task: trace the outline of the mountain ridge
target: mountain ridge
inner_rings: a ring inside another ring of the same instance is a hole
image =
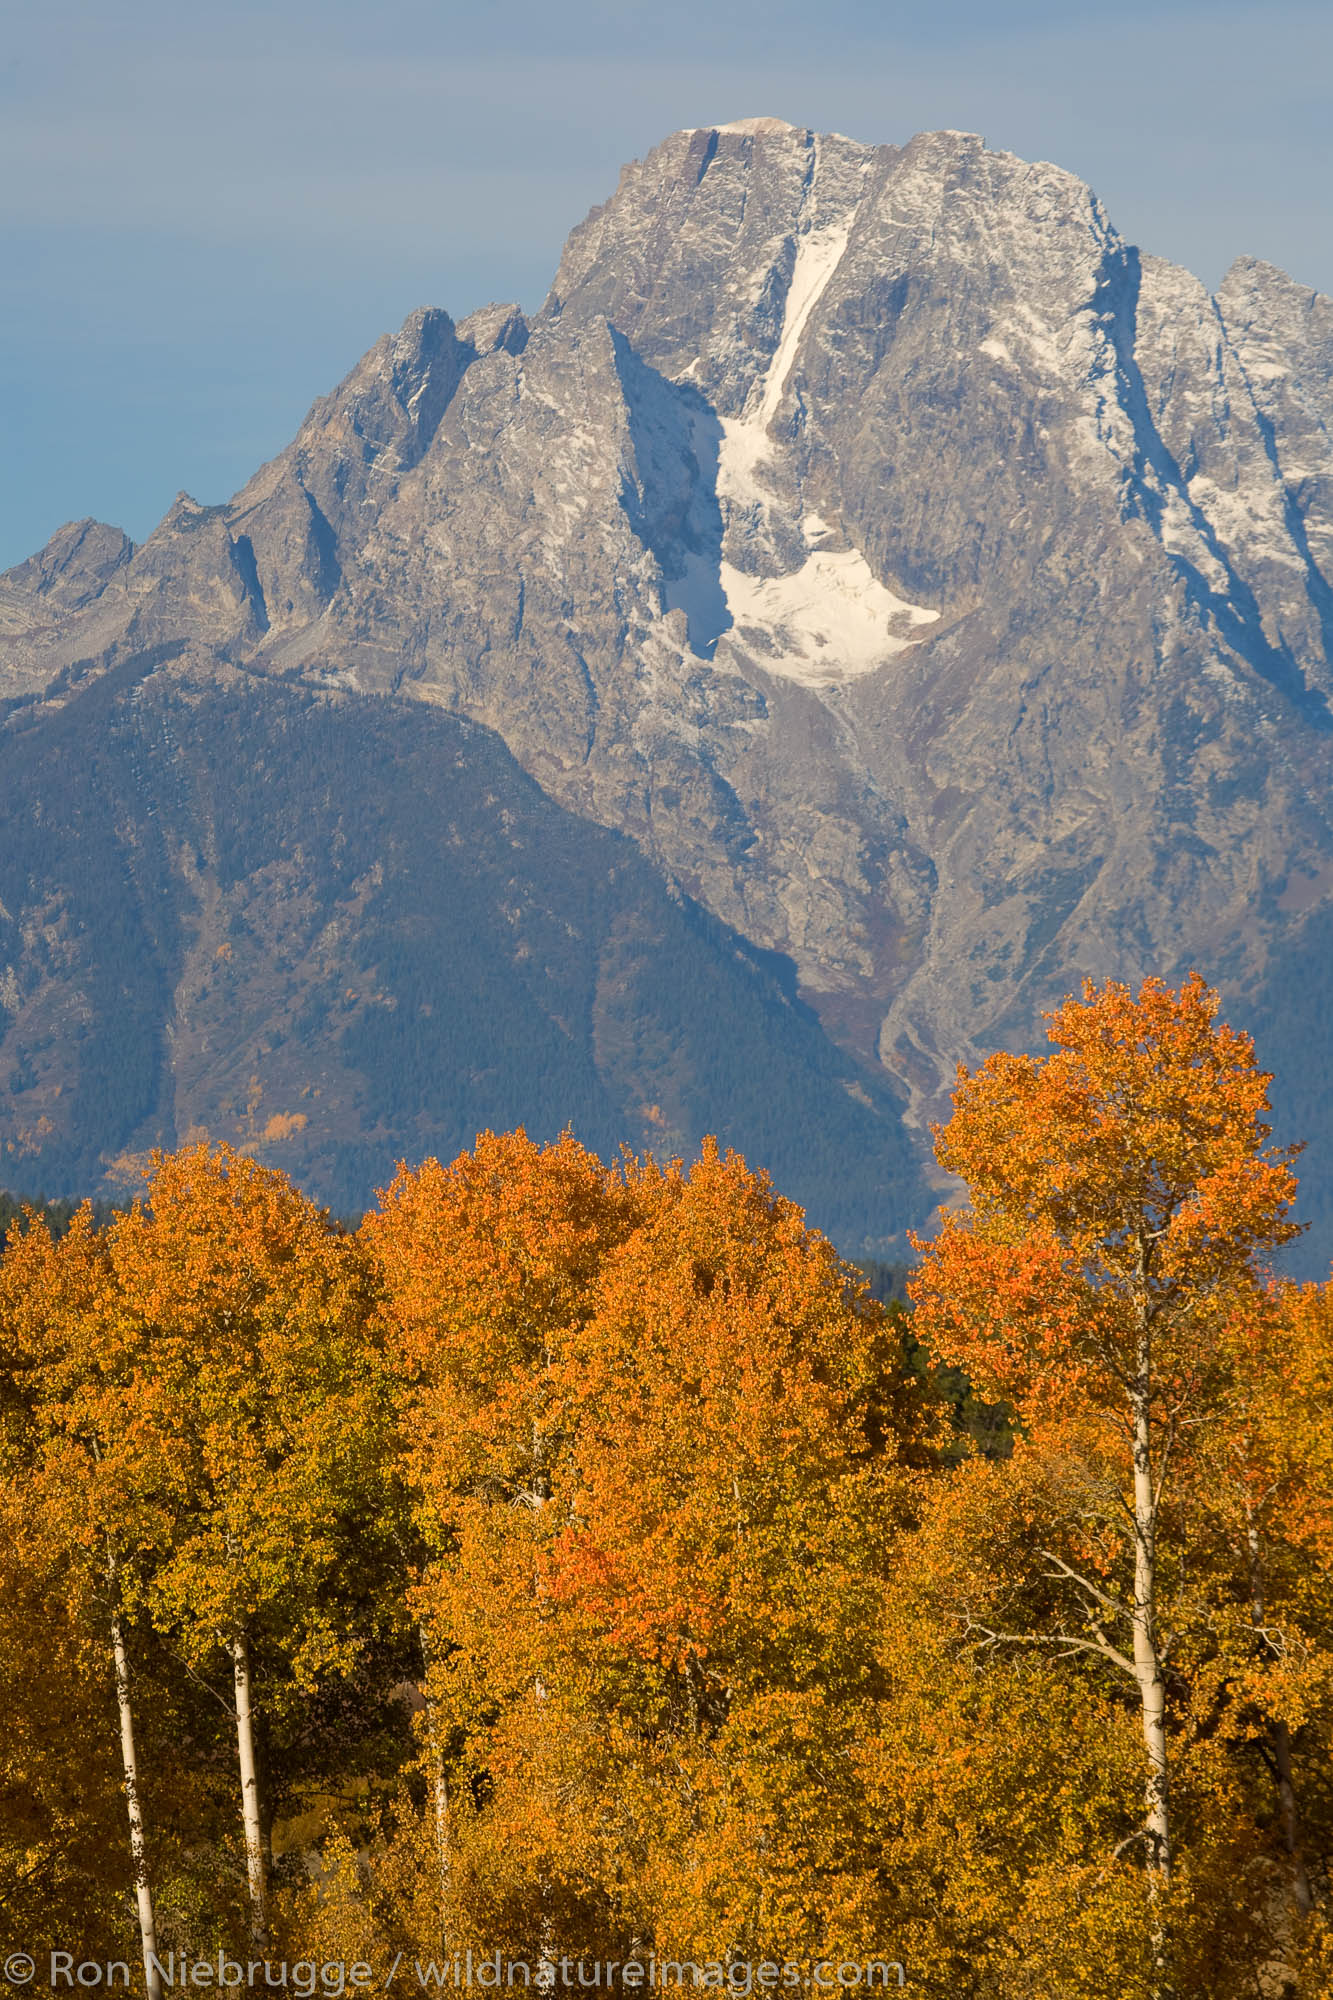
[[[89,599],[20,630],[36,588],[12,571],[0,586],[4,689],[13,700],[58,700],[57,676],[101,671],[122,652],[178,639],[271,676],[425,702],[491,728],[553,801],[632,838],[659,872],[760,948],[788,957],[830,1033],[898,1080],[918,1127],[939,1110],[956,1064],[999,1042],[1033,1046],[1041,1012],[1084,976],[1177,976],[1197,962],[1240,1016],[1271,1021],[1283,1090],[1307,1053],[1287,1044],[1274,981],[1313,941],[1333,900],[1333,830],[1327,809],[1333,642],[1333,305],[1256,259],[1238,259],[1217,291],[1123,241],[1095,195],[1064,169],[989,150],[974,134],[932,133],[890,148],[752,119],[670,135],[572,233],[541,309],[421,310],[379,342],[226,509],[178,505]],[[1333,1212],[1333,1097],[1319,1099],[1309,1162],[1316,1213]]]

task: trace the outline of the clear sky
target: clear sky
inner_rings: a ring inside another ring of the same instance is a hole
[[[461,315],[492,298],[539,303],[569,228],[613,189],[619,166],[675,128],[766,114],[880,143],[939,125],[972,130],[1026,157],[1053,159],[1093,183],[1126,236],[1216,282],[1235,254],[1255,253],[1333,292],[1333,11],[1326,6],[1194,4],[1194,0],[912,0],[504,0],[213,0],[11,0],[0,45],[0,566],[23,558],[66,519],[97,514],[142,539],[182,486],[204,502],[227,498],[378,335],[424,303]]]

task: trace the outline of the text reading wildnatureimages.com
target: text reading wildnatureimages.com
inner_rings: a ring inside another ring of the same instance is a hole
[[[222,1951],[211,1957],[182,1952],[150,1957],[147,1967],[149,1990],[211,1989],[285,1990],[300,2000],[334,2000],[347,1992],[389,1991],[395,1984],[423,1989],[643,1990],[714,1989],[733,1996],[779,1990],[837,1991],[899,1989],[905,1985],[905,1968],[895,1960],[670,1960],[649,1956],[641,1960],[589,1960],[551,1956],[532,1962],[471,1952],[443,1961],[396,1958],[382,1975],[367,1963],[229,1959]],[[51,1991],[131,1987],[129,1963],[80,1958],[72,1951],[51,1951],[45,1969],[30,1953],[12,1952],[3,1965],[11,1986],[27,1986],[44,1969]]]

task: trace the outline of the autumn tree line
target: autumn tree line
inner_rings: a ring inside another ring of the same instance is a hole
[[[1333,1294],[1273,1278],[1271,1260],[1295,1232],[1293,1150],[1274,1147],[1252,1043],[1219,1022],[1216,996],[1198,981],[1089,989],[1051,1015],[1049,1056],[996,1055],[960,1080],[936,1150],[968,1194],[918,1250],[910,1309],[884,1305],[762,1175],[710,1145],[690,1167],[488,1134],[453,1164],[403,1169],[359,1228],[335,1224],[278,1173],[222,1145],[161,1156],[131,1209],[11,1228],[0,1264],[0,1891],[6,1947],[146,1965],[182,1951],[373,1965],[497,1952],[519,1960],[901,1961],[913,1995],[1181,2000],[1333,1992],[1328,1866],[1333,1823]]]

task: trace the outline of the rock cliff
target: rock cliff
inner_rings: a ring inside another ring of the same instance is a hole
[[[1232,1016],[1261,1023],[1285,1110],[1299,1103],[1315,1212],[1333,1211],[1333,1030],[1282,1005],[1295,969],[1318,981],[1333,932],[1333,835],[1328,809],[1333,695],[1333,304],[1253,259],[1236,264],[1217,293],[1125,242],[1086,185],[950,131],[879,149],[761,119],[671,136],[572,235],[541,311],[418,312],[313,410],[293,445],[222,509],[180,500],[140,550],[82,523],[0,585],[0,695],[47,710],[130,652],[177,642],[266,676],[426,703],[488,727],[559,806],[630,836],[664,876],[758,946],[786,955],[832,1036],[890,1071],[915,1122],[938,1110],[955,1063],[997,1043],[1034,1044],[1041,1012],[1082,977],[1202,970],[1223,987]]]

